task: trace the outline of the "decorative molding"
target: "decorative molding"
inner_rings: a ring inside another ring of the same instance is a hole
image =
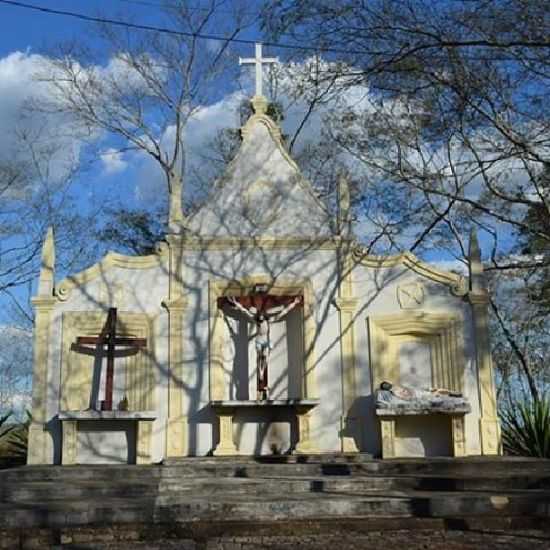
[[[475,305],[482,305],[487,306],[490,302],[488,293],[484,291],[482,292],[474,292],[470,291],[467,295],[467,299],[470,304]]]
[[[54,297],[50,297],[36,296],[31,298],[31,302],[35,309],[46,312],[53,310],[58,300]]]
[[[308,249],[312,251],[317,250],[335,250],[340,246],[340,241],[331,237],[321,238],[304,238],[252,237],[248,238],[238,237],[187,237],[183,239],[181,246],[185,250],[211,250],[215,251],[232,250],[242,250],[256,248],[269,250],[274,249]]]
[[[351,312],[355,311],[359,302],[359,298],[349,297],[336,297],[333,301],[334,305],[341,311],[351,311]]]
[[[464,347],[461,327],[462,323],[461,314],[448,312],[439,312],[411,311],[393,315],[369,317],[368,322],[368,329],[370,338],[373,387],[378,387],[382,381],[388,380],[394,383],[399,383],[399,346],[403,341],[420,339],[430,345],[432,357],[432,385],[438,387],[444,387],[458,391],[462,391],[464,376]]]
[[[60,410],[74,411],[89,409],[94,369],[94,357],[81,354],[70,349],[77,336],[97,336],[104,326],[106,315],[100,311],[84,311],[82,312],[64,312],[62,320],[61,393],[60,402]],[[155,380],[153,368],[155,354],[154,345],[154,319],[144,314],[119,312],[117,319],[117,335],[145,338],[147,342],[147,349],[131,356],[115,362],[115,371],[123,367],[126,372],[126,389],[129,402],[129,410],[154,410]]]
[[[240,131],[243,141],[246,141],[250,136],[252,128],[257,124],[261,124],[265,126],[273,140],[282,148],[286,151],[282,140],[282,136],[280,128],[268,115],[255,113],[247,121]],[[299,171],[298,167],[292,159],[288,157],[292,165]],[[289,156],[287,152],[285,156]]]
[[[467,281],[464,277],[451,272],[440,270],[431,265],[419,260],[414,254],[407,252],[391,256],[387,256],[369,255],[363,246],[357,245],[352,252],[354,260],[358,263],[367,267],[374,268],[390,268],[402,265],[412,270],[418,274],[431,280],[449,286],[453,294],[457,296],[465,296],[467,292]]]
[[[217,184],[217,191],[210,197],[210,201],[215,200],[214,198],[231,179],[226,176],[232,173],[234,166],[239,162],[241,153],[243,146],[250,138],[254,126],[260,124],[265,127],[281,155],[296,174],[296,184],[300,186],[305,193],[309,195],[316,204],[327,217],[327,224],[329,219],[329,214],[325,205],[316,194],[312,185],[302,174],[298,166],[288,152],[283,142],[280,128],[268,115],[256,113],[248,119],[246,123],[241,129],[241,136],[243,140],[243,144],[236,155],[226,168],[224,173]],[[188,226],[193,218],[201,215],[204,205],[200,205],[188,218]]]
[[[143,256],[129,256],[120,254],[113,252],[108,252],[99,262],[84,270],[76,274],[65,278],[56,287],[55,294],[60,301],[66,301],[74,288],[80,287],[93,280],[100,277],[104,277],[106,272],[114,268],[137,270],[151,269],[162,265],[167,255],[165,248],[161,248],[158,254]]]
[[[187,299],[185,296],[181,296],[174,300],[163,300],[161,305],[170,312],[182,311],[186,309],[187,305]]]

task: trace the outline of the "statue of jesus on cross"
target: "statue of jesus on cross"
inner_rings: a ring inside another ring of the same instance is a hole
[[[268,370],[269,356],[270,352],[273,348],[270,338],[270,331],[271,323],[281,321],[296,307],[300,304],[302,300],[300,296],[296,296],[290,303],[283,307],[279,306],[268,309],[258,309],[253,306],[246,308],[234,297],[228,297],[227,300],[231,305],[245,315],[248,320],[255,323],[256,327],[255,339],[255,343],[257,358],[257,400],[268,400]]]

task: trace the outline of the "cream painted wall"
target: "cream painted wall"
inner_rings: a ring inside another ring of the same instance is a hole
[[[313,292],[315,396],[321,401],[312,413],[311,434],[320,451],[338,451],[352,439],[358,449],[380,455],[380,433],[374,411],[368,317],[404,312],[397,298],[398,285],[419,282],[424,286],[424,301],[418,308],[431,312],[457,313],[463,318],[465,360],[464,389],[473,409],[466,419],[466,451],[472,454],[479,454],[479,400],[471,310],[465,299],[451,295],[448,285],[405,262],[394,260],[392,268],[376,263],[355,265],[351,279],[340,285],[338,279],[337,245],[331,217],[286,151],[275,123],[260,112],[252,116],[243,129],[243,144],[210,199],[185,222],[185,245],[181,251],[182,236],[168,235],[169,245],[155,257],[133,258],[111,255],[95,266],[57,286],[58,297],[51,318],[48,357],[46,422],[53,439],[46,452],[45,462],[60,462],[61,442],[59,423],[55,418],[59,412],[64,312],[97,311],[114,305],[122,312],[140,313],[152,319],[154,347],[151,363],[154,370],[156,419],[153,425],[152,460],[164,459],[170,397],[174,410],[180,384],[170,386],[169,316],[162,303],[167,301],[177,322],[182,314],[181,410],[169,412],[174,432],[186,440],[181,448],[191,455],[206,455],[216,443],[217,422],[210,406],[210,332],[212,319],[209,294],[212,282],[241,281],[248,277],[261,276],[273,281],[284,279],[307,281]],[[244,399],[255,396],[254,348],[244,346],[245,330],[242,322],[229,322],[239,335],[232,344],[228,327],[224,333],[223,360],[226,397]],[[269,425],[267,417],[239,414],[235,419],[235,440],[242,454],[286,450],[291,443],[290,418],[282,418]],[[289,351],[300,348],[294,335],[302,328],[298,312],[272,331],[277,344],[273,355],[271,381],[280,379],[275,395],[296,397],[299,363],[288,364]],[[121,436],[113,432],[88,436],[89,446],[120,446]],[[350,359],[350,337],[341,345],[340,323],[349,318],[353,311],[355,356]],[[235,373],[234,363],[236,354],[244,360]],[[179,356],[178,346],[172,346],[172,355]],[[182,282],[174,274],[181,266]],[[92,460],[93,448],[87,455],[81,460]],[[169,274],[169,256],[174,264]],[[107,450],[103,448],[96,453],[99,457]],[[419,440],[407,443],[418,446]]]
[[[376,269],[360,265],[355,267],[353,274],[355,296],[358,300],[355,325],[357,397],[350,411],[342,411],[342,386],[338,312],[333,302],[336,295],[337,280],[335,250],[298,251],[294,249],[255,250],[238,253],[228,250],[197,251],[188,249],[184,255],[184,294],[188,297],[183,319],[184,398],[182,414],[188,419],[187,449],[190,455],[209,454],[216,440],[216,420],[209,406],[209,311],[208,284],[210,280],[239,280],[252,275],[260,275],[311,280],[315,299],[314,317],[318,328],[315,341],[317,391],[320,404],[312,414],[312,432],[320,451],[339,451],[341,447],[342,416],[361,416],[361,433],[355,434],[361,449],[378,455],[380,451],[380,433],[374,413],[371,380],[368,323],[368,317],[403,312],[397,298],[398,285],[421,282],[424,288],[424,301],[418,309],[434,312],[458,312],[464,319],[465,366],[464,390],[472,406],[472,413],[466,416],[467,454],[480,454],[478,427],[479,408],[470,307],[463,299],[452,295],[447,286],[429,280],[402,266]],[[115,281],[117,285],[127,283],[132,292],[127,293],[124,304],[116,304],[121,310],[145,313],[154,318],[154,353],[156,420],[153,426],[153,461],[160,461],[164,457],[168,386],[168,336],[167,314],[160,304],[167,296],[168,276],[159,268],[145,270],[111,269],[104,281],[93,280],[72,291],[64,302],[58,301],[52,317],[47,412],[54,438],[51,462],[60,460],[60,432],[55,420],[59,407],[61,366],[62,317],[65,312],[97,310],[96,298],[104,287]],[[273,444],[278,451],[289,449],[291,442],[290,418],[277,421],[269,428],[268,417],[241,415],[235,418],[235,438],[241,453],[272,452]],[[286,333],[299,327],[301,312],[295,312],[287,322],[279,324],[272,335],[278,347],[274,350],[270,381],[280,379],[275,396],[287,397],[289,380],[296,398],[297,364],[287,371],[289,337]],[[248,350],[248,365],[239,365],[239,384],[233,371],[235,354],[228,330],[225,354],[227,373],[227,398],[246,399],[255,396],[255,356],[252,342]],[[240,356],[246,360],[245,323],[234,319],[233,326],[240,334]],[[94,435],[92,439],[98,445],[109,446],[114,434]],[[412,442],[408,434],[408,446],[420,445],[420,440]],[[85,461],[94,460],[88,447]],[[99,456],[105,449],[98,449]]]
[[[463,317],[462,327],[464,342],[464,371],[463,390],[471,405],[473,411],[466,416],[466,454],[480,454],[479,424],[479,395],[476,375],[475,352],[472,330],[471,307],[464,299],[453,295],[448,286],[433,281],[421,276],[404,266],[400,265],[392,268],[373,269],[365,266],[357,266],[354,272],[356,291],[360,301],[358,306],[357,345],[360,364],[361,393],[365,400],[366,451],[379,455],[381,451],[379,426],[374,416],[374,396],[371,388],[370,355],[368,324],[369,317],[404,312],[399,303],[397,293],[399,286],[419,282],[424,288],[424,301],[413,310],[435,313],[457,313]],[[409,434],[409,446],[419,448],[422,444],[420,435],[416,443],[411,443]]]

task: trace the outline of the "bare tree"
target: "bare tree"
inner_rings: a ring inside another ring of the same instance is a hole
[[[436,249],[463,261],[465,256],[464,236],[473,225],[482,230],[487,270],[492,273],[495,356],[502,375],[521,373],[531,396],[538,397],[537,385],[544,384],[547,368],[547,307],[542,310],[550,263],[550,196],[544,175],[550,163],[550,119],[547,102],[550,72],[550,23],[545,5],[535,0],[522,0],[431,2],[424,0],[323,1],[303,0],[265,4],[263,26],[276,39],[284,37],[304,46],[303,55],[313,46],[329,60],[338,59],[339,79],[335,85],[342,94],[362,87],[369,97],[324,116],[324,140],[336,145],[347,158],[357,160],[365,175],[358,197],[369,221],[385,233],[377,243],[385,249],[406,247],[419,253]],[[525,247],[525,240],[537,247]]]
[[[218,9],[225,2],[212,0],[206,9],[189,8],[184,1],[167,3],[164,9],[172,28],[185,34],[155,32],[139,33],[135,32],[121,33],[119,29],[106,25],[98,28],[102,41],[100,50],[72,45],[63,48],[52,60],[53,67],[39,78],[51,85],[55,91],[46,102],[41,102],[39,109],[64,113],[91,130],[105,132],[118,151],[139,151],[153,158],[163,172],[170,197],[169,217],[171,225],[181,223],[182,179],[186,171],[186,124],[199,110],[217,97],[217,89],[236,66],[229,54],[230,42],[249,22],[236,1],[233,14],[219,13]],[[214,27],[218,35],[226,36],[227,40],[208,45],[198,36]],[[108,56],[110,60],[107,67],[101,62]]]

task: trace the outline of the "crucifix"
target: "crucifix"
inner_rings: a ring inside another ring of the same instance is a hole
[[[256,285],[253,295],[237,297],[231,296],[219,299],[218,306],[222,308],[227,304],[241,313],[249,322],[254,324],[256,331],[254,336],[257,361],[257,400],[267,400],[269,395],[268,378],[268,366],[270,353],[273,348],[270,335],[272,323],[284,320],[291,311],[303,303],[303,296],[274,296],[267,293],[267,285]]]
[[[72,344],[71,349],[76,352],[101,358],[107,356],[107,364],[105,384],[105,399],[101,401],[100,408],[108,411],[113,410],[113,395],[114,363],[115,357],[128,357],[137,354],[140,350],[145,349],[147,344],[146,339],[130,337],[120,337],[116,335],[117,308],[109,308],[107,319],[105,324],[99,336],[81,336],[77,337],[76,342]]]
[[[239,65],[251,64],[255,64],[255,95],[259,97],[263,95],[262,91],[263,69],[263,64],[274,64],[279,62],[278,58],[262,58],[262,43],[255,43],[255,58],[239,58]]]

